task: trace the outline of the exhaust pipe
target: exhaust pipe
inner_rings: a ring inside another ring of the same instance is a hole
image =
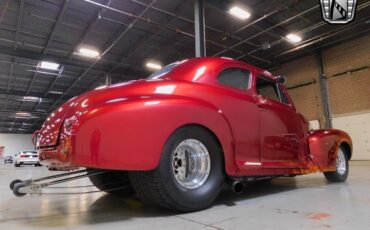
[[[245,183],[241,181],[233,181],[233,182],[231,186],[232,191],[236,194],[239,195],[241,195],[243,192],[245,188]]]

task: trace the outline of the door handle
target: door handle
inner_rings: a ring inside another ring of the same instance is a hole
[[[258,98],[256,102],[257,106],[263,108],[261,107],[266,107],[271,105],[271,101],[270,103],[267,99],[262,98]]]

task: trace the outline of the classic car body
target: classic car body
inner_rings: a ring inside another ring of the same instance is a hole
[[[155,170],[159,166],[165,144],[176,131],[185,126],[200,126],[216,139],[222,151],[223,162],[226,175],[232,178],[251,176],[293,175],[317,172],[335,171],[337,155],[340,145],[344,149],[347,159],[351,159],[352,145],[350,137],[343,131],[331,129],[310,131],[308,123],[296,110],[280,79],[265,71],[242,62],[226,58],[196,58],[172,64],[148,79],[126,82],[91,91],[70,100],[53,112],[36,134],[41,163],[62,169],[83,167],[108,170],[145,171]],[[230,81],[231,74],[240,76]],[[265,95],[274,95],[271,99]]]

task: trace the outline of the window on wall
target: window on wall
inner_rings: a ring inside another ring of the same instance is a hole
[[[250,73],[248,70],[236,68],[231,68],[222,71],[217,78],[219,83],[223,85],[235,88],[242,90],[245,90],[249,88]]]

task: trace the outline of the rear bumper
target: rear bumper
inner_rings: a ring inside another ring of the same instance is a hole
[[[68,156],[64,154],[61,153],[58,149],[59,148],[49,148],[47,149],[39,149],[39,158],[40,162],[44,165],[56,167],[65,167],[70,166],[70,162],[68,162]]]
[[[16,163],[21,164],[37,164],[39,163],[39,159],[20,159],[16,161],[18,162]]]

